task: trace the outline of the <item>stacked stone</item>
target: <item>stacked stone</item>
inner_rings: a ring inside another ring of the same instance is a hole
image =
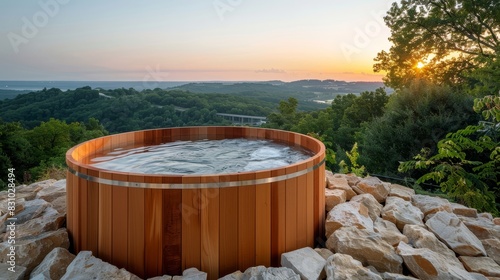
[[[414,190],[400,185],[383,182],[375,177],[359,178],[353,175],[327,173],[326,208],[328,214],[325,222],[326,234],[326,248],[334,254],[328,258],[325,269],[328,279],[495,279],[500,276],[500,235],[500,220],[487,213],[478,214],[477,210],[436,197],[415,194]]]

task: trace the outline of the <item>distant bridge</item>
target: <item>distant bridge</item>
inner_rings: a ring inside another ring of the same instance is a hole
[[[265,123],[266,123],[267,119],[266,117],[257,116],[241,115],[235,114],[217,113],[217,115],[222,117],[227,120],[231,121],[234,124],[246,125],[259,126]]]

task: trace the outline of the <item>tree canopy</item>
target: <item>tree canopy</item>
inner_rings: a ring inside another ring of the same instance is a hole
[[[475,83],[474,71],[497,59],[500,48],[500,3],[496,0],[403,0],[399,3],[393,3],[384,20],[391,31],[391,35],[389,39],[393,44],[389,51],[380,51],[375,59],[374,69],[376,72],[383,71],[387,73],[385,80],[386,85],[398,89],[405,87],[413,80],[419,78],[424,78],[437,84],[460,85]]]

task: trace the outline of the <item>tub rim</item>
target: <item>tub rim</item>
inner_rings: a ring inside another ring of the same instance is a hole
[[[240,172],[213,174],[175,174],[171,173],[157,174],[153,174],[117,171],[97,168],[91,165],[76,160],[73,156],[74,151],[86,144],[93,141],[110,137],[116,137],[131,133],[172,129],[187,129],[204,127],[209,128],[243,128],[239,126],[190,126],[186,127],[170,127],[131,131],[108,135],[88,140],[72,147],[66,153],[67,170],[74,175],[91,182],[115,186],[149,189],[197,189],[216,188],[239,187],[272,183],[290,179],[298,177],[313,171],[321,167],[325,163],[326,157],[325,155],[326,149],[324,145],[320,140],[308,135],[295,132],[276,129],[252,127],[243,127],[245,128],[266,130],[284,132],[305,137],[319,144],[319,150],[315,151],[300,145],[296,145],[314,153],[312,156],[298,162],[288,165],[274,168]],[[236,138],[271,140],[280,143],[284,143],[289,145],[293,143],[270,138],[248,137],[241,136]],[[112,178],[113,175],[129,176],[127,181],[108,179],[102,177]],[[238,180],[239,177],[246,178],[253,175],[254,179],[246,180]],[[93,173],[98,172],[99,176],[97,177],[89,175],[89,170]],[[299,170],[291,173],[285,171],[293,169]],[[193,184],[193,179],[201,181]],[[280,175],[283,171],[284,169],[286,174]],[[135,176],[136,180],[132,180]]]

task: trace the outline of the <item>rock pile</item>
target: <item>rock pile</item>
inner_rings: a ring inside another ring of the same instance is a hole
[[[383,182],[376,177],[360,178],[352,175],[334,174],[327,172],[326,209],[328,213],[325,223],[327,240],[326,247],[334,254],[328,258],[325,270],[329,279],[495,279],[500,276],[499,247],[500,221],[487,213],[478,214],[476,210],[436,197],[415,194],[414,190],[403,186]],[[346,185],[350,186],[351,190],[346,189]]]
[[[252,267],[243,272],[237,271],[220,279],[412,279],[500,279],[500,220],[487,213],[479,213],[475,210],[440,198],[416,194],[412,189],[384,182],[375,177],[361,178],[351,175],[327,173],[325,195],[327,217],[325,223],[325,248],[303,248],[281,255],[281,268],[267,268],[263,266]],[[7,191],[0,192],[0,242],[0,279],[140,279],[135,275],[92,256],[91,252],[83,251],[76,256],[67,251],[70,246],[65,224],[66,207],[65,180],[49,180],[16,187],[15,228],[15,244],[9,243],[12,230]],[[184,271],[182,276],[161,276],[150,279],[158,280],[207,279],[207,274],[193,267]],[[15,269],[9,263],[11,245],[15,245]]]

